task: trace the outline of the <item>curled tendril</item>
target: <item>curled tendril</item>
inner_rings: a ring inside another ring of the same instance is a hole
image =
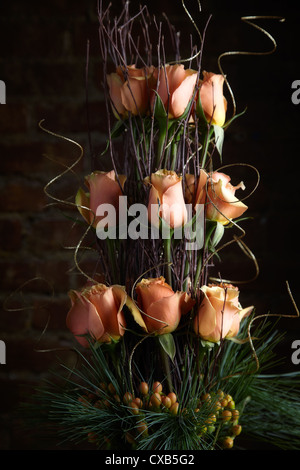
[[[256,183],[254,187],[248,195],[238,200],[241,202],[247,199],[255,192],[259,185],[260,181],[260,174],[257,168],[254,166],[250,164],[246,163],[236,163],[232,164],[227,164],[220,167],[216,170],[214,171],[219,172],[224,169],[227,168],[235,166],[244,166],[252,169],[256,172],[257,178],[257,179]],[[235,201],[231,202],[230,203],[230,204],[235,203]],[[225,202],[229,202],[227,201],[222,201]]]
[[[238,341],[242,343],[248,342],[252,351],[252,355],[254,359],[255,363],[255,367],[253,369],[246,372],[234,373],[220,378],[221,381],[227,380],[232,378],[239,377],[246,375],[252,375],[258,372],[260,365],[259,361],[253,342],[256,338],[252,337],[251,333],[251,329],[253,322],[259,319],[272,317],[283,318],[299,318],[300,314],[299,310],[292,294],[288,281],[286,281],[286,285],[288,293],[293,305],[297,315],[281,314],[269,314],[271,313],[256,316],[252,318],[248,325],[247,330],[247,339]],[[214,386],[216,382],[210,384],[210,388]]]
[[[200,39],[200,43],[204,42],[203,41],[203,38],[201,33],[192,16],[190,12],[187,8],[184,0],[182,0],[182,5],[186,13],[193,25]],[[194,56],[186,60],[192,60],[198,56],[200,53],[201,55],[201,49],[199,52],[194,55]],[[200,0],[197,0],[198,6],[199,11],[201,11],[201,5]]]
[[[253,323],[255,321],[259,319],[272,317],[285,318],[299,318],[300,314],[299,310],[292,294],[288,281],[286,281],[286,285],[289,296],[293,304],[294,308],[296,312],[296,315],[282,314],[269,314],[271,313],[256,316],[249,322],[248,329],[248,336],[250,344],[256,364],[256,369],[251,373],[255,373],[258,371],[259,367],[259,362],[253,343],[250,330]]]
[[[25,282],[11,293],[5,300],[3,304],[3,307],[6,311],[13,312],[28,310],[34,308],[34,305],[30,305],[19,307],[11,307],[10,308],[9,303],[16,295],[20,293],[22,294],[23,292],[23,288],[24,288],[31,283],[32,283],[36,281],[41,281],[49,286],[49,288],[51,291],[51,297],[55,296],[54,295],[54,291],[53,287],[50,283],[49,281],[42,277],[38,276],[28,280]]]
[[[39,127],[45,132],[53,136],[61,139],[71,143],[78,147],[80,151],[78,158],[69,166],[64,164],[65,170],[53,178],[45,185],[44,190],[45,194],[51,199],[57,203],[69,206],[78,209],[78,204],[67,200],[63,200],[58,198],[49,192],[49,188],[56,182],[70,172],[74,172],[72,171],[81,160],[84,154],[82,146],[77,142],[69,138],[54,132],[44,127],[42,124],[44,120],[39,121]],[[83,235],[76,246],[74,252],[74,262],[76,267],[81,274],[90,281],[95,282],[95,280],[82,270],[78,262],[78,256],[79,250],[83,248],[82,244],[92,226],[92,222],[87,228]],[[82,206],[83,209],[90,211],[90,208]]]
[[[232,280],[214,277],[210,276],[209,279],[212,281],[221,283],[225,282],[226,283],[238,285],[242,284],[246,284],[252,282],[257,279],[257,278],[259,274],[259,265],[257,260],[254,254],[241,238],[234,235],[233,238],[230,243],[226,244],[225,245],[226,246],[235,242],[236,242],[241,249],[248,258],[252,260],[255,268],[255,273],[253,277],[252,275],[252,278],[245,280]],[[224,244],[223,246],[222,244],[219,251],[224,248]]]
[[[209,262],[214,256],[217,252],[218,253],[226,247],[236,242],[241,249],[245,253],[247,257],[253,261],[255,269],[255,274],[251,279],[247,280],[225,280],[226,283],[239,284],[243,284],[248,283],[254,281],[258,277],[259,273],[259,266],[256,258],[254,254],[242,239],[246,234],[245,230],[236,222],[228,218],[217,206],[212,200],[209,195],[207,189],[209,178],[206,183],[206,193],[209,200],[209,203],[213,205],[216,210],[232,225],[236,227],[241,233],[239,236],[233,234],[233,238],[227,242],[224,243],[217,248],[208,256],[203,264],[201,271],[201,274],[203,274],[204,270],[207,266]],[[258,171],[254,166],[244,163],[239,163],[233,164],[224,165],[215,171],[219,171],[230,166],[237,165],[246,166],[253,169],[257,175],[257,181],[253,189],[247,196],[240,200],[241,201],[245,200],[252,195],[257,188],[259,184],[260,180],[260,175]],[[210,277],[210,280],[217,282],[224,282],[225,281],[218,278],[214,277]],[[221,198],[218,199],[222,200]]]
[[[258,357],[253,343],[253,339],[254,339],[251,335],[251,329],[252,325],[255,321],[259,319],[272,317],[283,318],[299,318],[300,314],[299,310],[292,294],[288,281],[286,281],[286,285],[288,293],[294,307],[296,315],[288,314],[271,314],[271,313],[259,315],[252,318],[248,325],[247,332],[248,341],[250,345],[255,363],[255,369],[245,372],[235,373],[225,376],[221,378],[222,381],[228,379],[245,375],[250,375],[254,374],[258,372],[260,366]]]
[[[221,59],[228,56],[239,55],[257,56],[268,55],[274,53],[277,48],[277,44],[273,36],[267,31],[253,22],[254,20],[265,19],[276,19],[281,22],[285,22],[285,18],[280,16],[245,16],[241,18],[241,22],[242,21],[257,29],[271,40],[273,47],[271,50],[263,51],[230,51],[222,53],[218,58],[218,66],[220,71],[224,78],[224,80],[231,96],[233,107],[233,118],[236,113],[236,103],[233,92],[228,81],[221,65]]]

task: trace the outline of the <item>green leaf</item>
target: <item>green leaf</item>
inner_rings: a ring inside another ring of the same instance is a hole
[[[188,103],[183,113],[176,121],[182,121],[186,119],[190,111],[192,104],[194,100],[194,96],[192,96],[192,97]]]
[[[236,119],[241,116],[246,112],[247,108],[247,106],[241,113],[237,114],[230,119],[225,123],[223,127],[225,128],[223,129],[227,129],[232,122]]]
[[[212,236],[211,244],[213,248],[219,243],[223,236],[224,232],[224,225],[219,222],[217,222],[213,237]]]
[[[123,121],[122,120],[118,120],[114,125],[110,135],[111,139],[113,139],[119,137],[123,133],[125,129],[125,125]],[[101,155],[102,156],[106,153],[109,147],[110,140],[108,138],[106,145],[106,146]]]
[[[205,242],[205,248],[207,248],[209,244],[211,237],[212,234],[216,227],[217,223],[217,222],[209,220],[206,220],[206,225]]]
[[[198,98],[196,104],[196,113],[200,120],[206,124],[207,124],[207,120],[203,110],[201,101],[200,96],[200,91],[198,94]]]
[[[176,352],[176,348],[173,336],[171,333],[165,333],[167,334],[159,335],[159,341],[162,347],[166,353],[170,358],[173,362]]]
[[[220,156],[222,156],[222,152],[224,139],[224,130],[221,126],[215,125],[213,126],[214,130],[215,140],[216,147]]]
[[[156,91],[156,99],[154,111],[154,115],[157,120],[166,119],[168,115],[167,114],[166,110],[162,101],[158,93]]]

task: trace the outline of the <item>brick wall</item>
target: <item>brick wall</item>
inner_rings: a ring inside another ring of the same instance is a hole
[[[84,157],[75,168],[77,175],[90,172],[92,158],[103,146],[106,135],[105,110],[99,76],[101,67],[98,45],[96,1],[74,2],[68,0],[45,2],[16,0],[0,7],[0,78],[6,82],[8,104],[0,106],[1,154],[0,199],[0,260],[1,278],[0,299],[2,306],[0,320],[0,339],[6,343],[7,365],[0,365],[0,414],[3,423],[0,432],[0,448],[7,449],[50,447],[52,443],[40,444],[24,436],[14,413],[20,400],[35,387],[57,361],[56,354],[36,351],[66,347],[73,342],[65,328],[65,318],[69,305],[67,290],[81,286],[82,278],[75,270],[72,251],[66,247],[73,246],[81,235],[81,228],[72,224],[74,213],[71,208],[51,205],[42,188],[79,157],[78,147],[42,131],[37,124],[42,120],[47,129],[79,142],[84,151]],[[255,303],[260,314],[266,312],[295,314],[284,284],[288,279],[296,300],[300,301],[297,281],[299,258],[297,223],[299,209],[298,176],[299,164],[298,149],[299,109],[291,103],[291,82],[300,78],[300,73],[296,58],[297,10],[284,11],[281,2],[272,2],[271,7],[265,2],[243,2],[243,8],[236,2],[216,2],[203,6],[202,16],[194,10],[195,19],[203,25],[209,13],[213,13],[206,39],[204,67],[217,71],[216,57],[227,50],[269,50],[270,41],[239,20],[241,15],[253,14],[284,15],[288,19],[284,24],[274,20],[261,23],[277,38],[278,48],[273,56],[229,57],[222,62],[235,94],[239,112],[248,107],[248,112],[231,127],[226,138],[224,150],[224,163],[243,162],[256,166],[261,174],[261,186],[248,202],[253,220],[248,221],[246,241],[257,257],[261,270],[258,280],[243,287],[244,302]],[[184,17],[181,2],[166,1],[151,1],[150,12],[157,13],[163,10],[182,32],[182,44],[191,28]],[[223,254],[225,276],[248,279],[254,273],[251,262],[241,260],[237,249]],[[57,182],[50,188],[58,198],[73,198],[78,186],[78,178],[71,174]],[[293,320],[282,320],[281,326],[290,332],[284,352],[287,356],[286,367],[290,367],[289,348],[292,339],[300,339],[300,326]],[[88,89],[88,109],[86,105],[86,64],[88,39],[89,45]],[[93,270],[95,261],[89,256],[82,261],[87,269]],[[68,362],[68,353],[60,351],[58,355]]]

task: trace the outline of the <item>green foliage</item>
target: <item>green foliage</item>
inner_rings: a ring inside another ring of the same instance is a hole
[[[299,435],[300,411],[297,404],[300,380],[300,374],[263,374],[279,363],[273,351],[284,335],[276,333],[275,325],[266,320],[255,328],[250,342],[248,336],[253,317],[244,322],[239,342],[226,341],[222,344],[201,345],[198,339],[192,347],[187,345],[180,369],[182,374],[179,381],[174,380],[175,394],[178,406],[171,408],[164,399],[169,393],[163,389],[160,393],[162,403],[152,402],[153,393],[150,386],[148,395],[141,395],[137,385],[143,379],[138,371],[139,379],[132,390],[120,344],[91,346],[88,355],[77,351],[80,364],[73,369],[63,366],[64,373],[52,384],[47,383],[45,389],[41,390],[35,400],[35,406],[39,411],[41,419],[54,424],[62,442],[80,443],[86,441],[92,442],[98,449],[175,450],[204,450],[224,448],[224,443],[231,442],[238,446],[239,436],[234,433],[241,428],[243,437],[265,441],[283,449],[299,449]],[[153,383],[154,371],[150,370],[147,379],[149,384]],[[137,407],[131,403],[137,398],[142,403]],[[257,371],[254,355],[260,363]],[[171,369],[171,375],[175,378],[175,369]],[[161,386],[166,389],[165,380]]]

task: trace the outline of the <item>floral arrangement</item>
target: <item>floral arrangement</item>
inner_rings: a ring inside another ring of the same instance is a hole
[[[85,239],[79,241],[75,254],[76,267],[87,279],[81,290],[70,290],[70,309],[66,316],[66,326],[73,333],[78,364],[73,368],[64,367],[63,383],[48,384],[38,399],[39,409],[60,434],[62,440],[93,443],[96,449],[175,450],[212,450],[236,448],[250,436],[286,449],[299,448],[297,429],[300,419],[297,397],[298,375],[261,374],[276,363],[273,350],[282,337],[270,315],[255,316],[255,305],[241,306],[241,294],[236,282],[211,276],[214,259],[219,258],[221,250],[235,242],[241,249],[242,256],[248,256],[257,268],[255,257],[244,242],[243,220],[247,217],[245,183],[231,181],[230,164],[221,162],[226,130],[239,115],[228,116],[228,101],[225,97],[224,84],[229,85],[223,72],[203,71],[201,64],[205,32],[199,35],[200,47],[193,45],[189,59],[180,60],[178,35],[168,23],[175,57],[167,58],[165,47],[167,42],[161,25],[151,18],[145,6],[132,16],[127,1],[118,18],[110,19],[110,8],[99,3],[99,31],[104,90],[109,127],[107,145],[90,174],[86,176],[71,205],[76,207],[78,223],[86,225],[86,234],[92,234],[97,270],[95,277],[82,272],[77,256]],[[150,25],[154,28],[155,48],[151,39]],[[251,164],[240,163],[253,170]],[[135,36],[136,23],[139,34]]]

